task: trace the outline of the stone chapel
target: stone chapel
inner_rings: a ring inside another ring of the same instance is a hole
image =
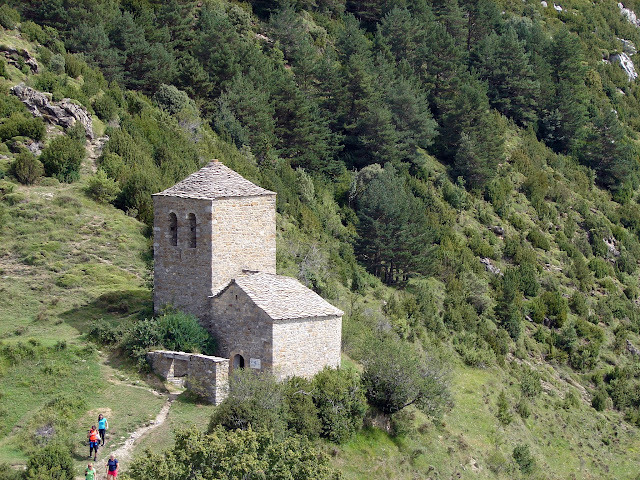
[[[219,355],[229,359],[230,368],[248,368],[271,371],[280,378],[295,376],[311,377],[326,366],[336,367],[340,365],[342,312],[295,279],[276,274],[276,194],[252,183],[218,161],[214,161],[174,186],[153,195],[154,209],[154,307],[157,312],[169,304],[183,311],[194,314],[218,342]]]

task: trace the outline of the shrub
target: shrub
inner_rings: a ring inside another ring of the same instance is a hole
[[[71,182],[79,178],[79,172],[82,161],[85,155],[85,149],[83,144],[67,136],[58,136],[52,140],[50,144],[44,150],[40,158],[44,166],[45,172],[48,176],[52,176],[63,182]]]
[[[0,140],[5,141],[18,136],[31,138],[38,141],[42,140],[45,136],[46,130],[44,123],[41,118],[25,117],[23,114],[15,113],[0,125]]]
[[[528,401],[523,398],[521,398],[516,405],[516,411],[520,416],[520,417],[524,419],[528,418],[531,414],[531,409],[529,404]]]
[[[541,385],[541,381],[539,373],[525,365],[523,365],[521,370],[520,377],[520,389],[523,395],[527,397],[534,397],[540,394],[542,390]]]
[[[74,480],[74,468],[72,458],[69,450],[60,445],[52,444],[54,445],[48,445],[38,451],[29,458],[24,478],[30,480]]]
[[[223,426],[229,430],[239,429],[244,430],[251,428],[255,430],[268,429],[274,432],[279,437],[283,436],[286,426],[284,416],[283,386],[270,372],[259,372],[248,369],[235,369],[229,381],[229,395],[216,409],[209,422],[209,433],[214,432],[217,426]]]
[[[315,376],[313,380],[314,391],[313,396],[314,402],[318,410],[322,426],[322,435],[332,441],[338,443],[348,440],[355,432],[361,428],[366,410],[366,400],[357,373],[349,369],[332,369],[327,367]]]
[[[31,153],[27,151],[22,151],[16,158],[12,165],[12,174],[23,184],[30,185],[34,183],[37,179],[43,175],[44,171],[42,163]]]
[[[110,203],[116,198],[120,191],[119,184],[114,180],[108,177],[106,173],[103,169],[98,169],[98,171],[88,179],[86,188],[85,189],[85,193],[90,197],[100,203]]]
[[[596,391],[592,398],[592,402],[591,403],[593,408],[597,411],[601,411],[606,410],[609,399],[608,395],[605,390],[600,389]]]
[[[534,248],[539,248],[546,251],[550,250],[550,244],[548,240],[544,234],[540,230],[536,229],[533,229],[528,232],[527,238]]]
[[[20,26],[20,30],[23,35],[31,42],[35,42],[43,44],[46,43],[47,36],[41,26],[31,21],[23,21]]]
[[[177,478],[212,479],[296,479],[339,480],[342,476],[330,468],[328,458],[303,437],[293,436],[282,439],[265,430],[261,431],[245,430],[227,431],[219,426],[206,435],[194,427],[176,434],[175,446],[169,450],[158,454],[147,451],[146,455],[138,457],[127,471],[127,475],[134,480]]]
[[[59,54],[56,54],[52,56],[50,63],[50,67],[51,71],[57,74],[60,74],[64,73],[65,69],[65,57]]]
[[[432,414],[442,409],[449,399],[448,389],[446,383],[447,371],[440,363],[426,355],[422,355],[407,343],[390,334],[375,338],[367,349],[369,353],[362,361],[365,366],[361,379],[365,394],[370,403],[378,408],[384,413],[393,414],[410,405],[414,405],[425,413]],[[397,374],[402,371],[402,375]]]
[[[512,455],[515,461],[522,473],[526,475],[530,474],[533,470],[535,466],[535,460],[531,454],[527,445],[518,445],[514,447]]]
[[[89,68],[79,55],[73,54],[64,54],[65,66],[65,70],[68,75],[73,78],[78,78]]]
[[[157,329],[161,343],[166,349],[173,350],[191,352],[199,352],[207,354],[213,354],[215,350],[215,345],[213,340],[209,333],[200,324],[198,320],[195,316],[181,312],[172,312],[163,315],[157,319]]]
[[[528,262],[524,262],[518,267],[519,279],[520,287],[523,293],[528,297],[534,297],[538,294],[539,285],[537,277],[537,272],[535,264]]]
[[[3,28],[11,30],[15,28],[17,23],[20,21],[20,15],[17,10],[8,6],[7,4],[0,5],[0,24]]]
[[[613,274],[611,266],[607,261],[600,257],[595,257],[590,260],[588,265],[589,269],[593,272],[596,278],[600,279]]]
[[[104,94],[93,101],[93,108],[97,116],[102,120],[107,122],[113,119],[118,107],[114,99],[109,95]]]
[[[287,380],[284,385],[284,398],[286,409],[286,413],[287,427],[292,431],[305,436],[310,439],[316,439],[320,434],[322,425],[318,416],[318,411],[312,399],[313,387],[311,381],[298,377],[292,377]]]
[[[193,102],[185,92],[178,89],[172,85],[161,84],[158,90],[153,97],[154,102],[162,109],[173,115],[174,115],[186,108],[194,110],[196,109],[195,103]]]
[[[505,392],[501,391],[498,397],[497,402],[497,407],[498,409],[496,415],[497,419],[504,425],[508,425],[512,422],[513,418]]]
[[[6,63],[4,59],[0,59],[0,77],[2,77],[6,79],[8,79],[8,75],[6,69]]]
[[[27,113],[27,110],[23,103],[16,97],[12,95],[0,95],[0,117],[9,117],[15,113]]]
[[[564,299],[560,293],[556,291],[554,292],[545,291],[541,297],[545,304],[547,313],[552,321],[554,327],[562,328],[567,318],[567,311],[568,309],[566,299]]]

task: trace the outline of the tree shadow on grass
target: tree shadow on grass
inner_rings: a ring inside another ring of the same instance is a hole
[[[108,323],[115,326],[127,321],[145,318],[151,318],[153,314],[152,294],[149,290],[140,288],[128,290],[107,292],[97,297],[88,303],[64,312],[61,317],[64,321],[82,333],[88,333],[98,321]]]

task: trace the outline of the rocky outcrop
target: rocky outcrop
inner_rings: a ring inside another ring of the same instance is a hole
[[[72,102],[70,99],[66,98],[58,102],[53,102],[50,98],[50,94],[41,92],[27,86],[23,82],[11,88],[11,93],[17,96],[28,108],[34,116],[43,118],[49,122],[67,128],[78,122],[84,127],[87,136],[91,141],[94,137],[91,115],[83,107]]]
[[[629,9],[624,7],[623,3],[619,3],[617,4],[621,11],[621,14],[626,17],[628,21],[637,27],[640,27],[640,21],[637,16],[635,12]]]
[[[17,49],[12,47],[4,46],[2,48],[2,52],[8,64],[9,64],[19,69],[21,68],[20,60],[21,58],[24,62],[30,69],[32,73],[39,73],[39,67],[38,63],[34,57],[25,49]]]
[[[481,261],[481,263],[485,265],[485,269],[489,272],[495,275],[502,275],[501,270],[493,264],[489,258],[483,258],[479,261]]]
[[[638,73],[636,72],[635,67],[633,62],[627,53],[623,52],[618,54],[614,54],[610,56],[610,61],[613,63],[618,63],[624,70],[628,77],[629,81],[633,81],[638,77]]]

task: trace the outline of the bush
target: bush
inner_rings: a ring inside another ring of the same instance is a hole
[[[316,439],[320,434],[322,425],[318,416],[318,411],[312,399],[313,387],[311,381],[298,377],[292,377],[285,382],[284,389],[284,398],[286,409],[287,428],[292,431],[305,436],[310,439]]]
[[[550,250],[550,244],[548,240],[544,234],[540,230],[536,229],[533,229],[528,232],[527,238],[534,248],[539,248],[546,251]]]
[[[526,297],[534,297],[538,294],[539,285],[537,277],[537,272],[535,264],[528,262],[523,262],[518,268],[520,288]]]
[[[248,369],[234,369],[229,382],[229,395],[216,409],[209,424],[209,433],[214,432],[217,426],[223,426],[229,430],[239,429],[244,430],[251,428],[255,430],[268,429],[274,432],[279,438],[284,435],[286,426],[284,416],[283,386],[270,372],[259,372]]]
[[[541,385],[541,381],[539,373],[525,365],[523,365],[521,369],[520,378],[520,386],[521,392],[524,396],[529,397],[534,397],[540,394],[542,390]]]
[[[322,426],[322,435],[332,441],[338,443],[348,440],[355,432],[361,428],[366,410],[366,400],[357,373],[349,369],[332,369],[327,367],[315,376],[313,383],[314,390],[313,399],[318,411]]]
[[[295,479],[338,480],[342,476],[330,468],[328,458],[303,437],[293,436],[282,439],[267,430],[260,431],[246,430],[227,431],[219,427],[205,434],[194,427],[176,434],[175,446],[168,450],[158,454],[147,451],[146,455],[138,457],[127,471],[127,475],[134,480],[181,478],[208,479]]]
[[[497,406],[498,410],[496,414],[497,419],[505,426],[510,424],[513,420],[513,416],[510,409],[509,404],[504,391],[501,391],[498,397],[497,402]]]
[[[28,480],[74,480],[74,468],[72,458],[68,449],[60,445],[52,444],[54,445],[48,445],[38,451],[29,458],[24,478]]]
[[[607,276],[613,276],[613,272],[611,266],[607,261],[600,257],[593,257],[589,262],[588,266],[590,270],[594,273],[595,277],[599,279],[603,278]]]
[[[167,349],[172,350],[190,352],[198,352],[211,355],[215,352],[215,344],[212,337],[200,324],[197,318],[193,315],[180,312],[172,312],[163,315],[157,319],[157,329],[161,344]]]
[[[50,144],[44,150],[40,158],[44,166],[45,172],[48,176],[52,176],[63,182],[71,182],[78,179],[81,163],[85,155],[85,149],[83,144],[67,136],[58,136],[52,140]]]
[[[0,125],[0,141],[5,141],[15,137],[27,137],[39,141],[43,139],[46,132],[46,128],[41,118],[26,117],[23,115],[18,113],[14,113]]]
[[[65,70],[68,75],[73,78],[78,78],[89,68],[79,55],[71,54],[64,54],[65,66]]]
[[[368,349],[369,354],[362,361],[365,367],[361,378],[366,397],[370,403],[385,413],[392,414],[397,412],[410,405],[414,405],[425,413],[432,414],[442,409],[449,399],[448,389],[446,383],[447,371],[440,363],[426,355],[422,355],[408,343],[401,340],[391,334],[387,334],[372,341]],[[402,371],[402,375],[397,374]]]
[[[17,10],[10,7],[6,4],[0,5],[0,24],[3,28],[11,30],[15,28],[17,23],[20,21],[20,15]]]
[[[591,403],[593,408],[597,411],[603,411],[606,409],[609,402],[609,397],[605,390],[599,389],[601,390],[596,391],[592,398],[592,402]]]
[[[153,97],[154,102],[162,109],[173,115],[174,115],[186,108],[196,110],[195,104],[186,93],[178,89],[172,85],[161,84],[158,90]]]
[[[531,474],[535,466],[535,460],[531,454],[527,445],[518,445],[514,447],[512,455],[515,461],[522,473],[526,475]]]
[[[110,203],[116,198],[120,191],[119,183],[108,177],[106,173],[103,169],[98,169],[98,171],[88,179],[85,189],[85,193],[91,198],[100,203]]]
[[[38,178],[42,176],[44,172],[43,164],[31,153],[27,151],[22,151],[16,158],[11,167],[13,175],[23,184],[30,185],[36,182]]]
[[[107,122],[113,119],[118,107],[114,99],[109,95],[105,94],[94,100],[93,104],[93,108],[97,116],[102,120]]]
[[[53,73],[57,74],[61,74],[65,72],[65,57],[59,54],[56,54],[52,56],[50,63],[50,68]]]
[[[23,21],[20,26],[20,30],[23,35],[31,42],[37,42],[35,43],[45,44],[47,40],[47,36],[41,26],[31,21]]]

